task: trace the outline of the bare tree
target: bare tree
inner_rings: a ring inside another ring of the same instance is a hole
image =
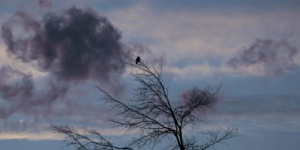
[[[125,63],[134,69],[130,72],[134,80],[140,84],[134,91],[134,96],[130,99],[126,101],[120,100],[117,93],[111,94],[97,86],[95,87],[100,90],[104,96],[103,100],[112,105],[112,109],[120,111],[115,115],[122,116],[109,120],[117,126],[124,128],[128,131],[138,131],[138,136],[133,138],[128,144],[127,146],[118,147],[105,138],[98,132],[95,130],[86,129],[85,133],[81,133],[69,126],[52,126],[52,131],[66,135],[66,139],[67,145],[75,145],[78,150],[133,150],[137,148],[139,149],[147,145],[153,147],[164,140],[169,140],[174,141],[164,149],[196,150],[204,150],[213,148],[218,143],[222,143],[226,140],[234,137],[238,135],[238,131],[236,128],[232,128],[212,130],[203,133],[207,135],[208,142],[200,143],[194,136],[186,134],[184,129],[189,125],[193,126],[199,123],[203,122],[199,114],[202,110],[210,107],[216,100],[216,95],[220,87],[214,90],[213,88],[209,87],[204,89],[200,89],[197,87],[187,91],[179,101],[171,101],[169,96],[168,87],[165,86],[163,79],[162,68],[161,65],[158,71],[155,67],[150,66],[143,62],[137,64],[133,63]]]

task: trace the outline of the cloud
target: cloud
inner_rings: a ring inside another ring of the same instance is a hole
[[[208,117],[210,123],[227,123],[240,128],[249,132],[256,130],[277,131],[300,131],[300,119],[299,117],[300,113],[300,109],[296,106],[299,106],[300,102],[300,96],[280,95],[253,95],[251,96],[225,96],[223,102],[219,103],[215,112]],[[247,126],[244,125],[247,124]]]
[[[230,59],[227,63],[228,66],[233,69],[237,70],[242,67],[246,67],[246,68],[257,65],[261,66],[262,71],[264,75],[271,76],[279,76],[291,71],[298,69],[299,65],[296,61],[299,51],[296,47],[292,46],[289,42],[285,41],[281,41],[271,40],[265,39],[267,40],[258,39],[249,47],[243,50],[240,55]]]
[[[268,39],[282,39],[291,41],[291,45],[299,47],[299,41],[300,31],[298,27],[300,18],[296,15],[299,10],[292,10],[286,9],[280,10],[267,10],[263,12],[259,11],[254,13],[246,13],[240,9],[235,11],[231,11],[222,9],[215,9],[211,11],[207,9],[193,10],[193,11],[185,9],[176,10],[167,8],[163,9],[162,7],[154,8],[150,5],[146,3],[139,3],[114,11],[108,12],[107,15],[114,24],[118,24],[123,33],[124,37],[133,41],[137,41],[149,46],[155,56],[163,56],[167,64],[172,72],[176,72],[175,76],[181,78],[182,74],[187,74],[197,77],[208,77],[222,75],[226,74],[230,75],[249,76],[264,76],[261,72],[261,66],[250,66],[246,68],[242,65],[238,71],[228,67],[225,65],[228,60],[236,55],[240,49],[248,45],[257,38]],[[209,63],[213,59],[219,61],[221,65],[216,66]],[[203,75],[199,76],[200,68],[205,68]]]
[[[156,10],[140,4],[119,10],[107,13],[111,21],[120,27],[124,34],[126,39],[141,42],[149,46],[153,50],[153,54],[165,57],[169,65],[163,70],[169,73],[175,74],[184,79],[196,79],[202,77],[209,77],[216,74],[234,74],[238,71],[243,75],[265,75],[261,64],[255,64],[247,66],[241,65],[238,70],[228,68],[224,65],[217,66],[209,64],[207,61],[215,57],[222,62],[225,62],[232,57],[244,46],[257,37],[270,37],[284,33],[283,31],[288,28],[290,23],[294,26],[291,30],[298,28],[297,24],[293,23],[297,18],[292,16],[290,12],[282,11],[273,13],[255,14],[238,14],[214,13],[202,11],[182,11],[178,10],[174,11],[156,12]],[[41,72],[56,77],[54,81],[59,81],[66,83],[82,82],[91,79],[97,80],[93,74],[83,72],[73,75],[64,74],[62,57],[66,53],[57,53],[52,59],[42,53],[32,53],[35,52],[41,52],[36,49],[23,49],[19,47],[10,50],[10,61],[15,60],[27,63],[24,65],[33,65],[32,70],[36,66]],[[61,52],[64,46],[74,49],[78,48],[71,45],[68,40],[63,40],[68,36],[63,34],[58,40],[52,40],[59,46],[52,48],[56,46],[43,47],[48,43],[41,38],[39,43],[37,38],[32,37],[39,36],[49,38],[44,25],[47,23],[53,23],[53,28],[60,23],[66,23],[63,14],[68,15],[68,11],[61,12],[53,12],[49,14],[49,20],[39,20],[30,15],[20,13],[18,19],[14,20],[20,25],[24,24],[27,29],[25,39],[18,39],[16,35],[11,42],[8,37],[8,43],[13,43],[17,41],[22,41],[27,39],[28,46],[36,44],[42,47],[42,50],[49,49],[56,49]],[[69,112],[74,116],[75,120],[88,120],[91,124],[103,116],[100,115],[106,116],[107,112],[102,113],[98,113],[99,107],[91,105],[82,105],[73,101],[75,96],[82,96],[82,103],[87,103],[88,98],[84,97],[87,93],[74,92],[73,99],[62,104],[56,105],[58,101],[51,103],[40,105],[32,105],[38,115],[60,116],[63,121]],[[297,110],[290,114],[276,110],[269,110],[261,115],[247,109],[247,113],[243,113],[243,108],[249,108],[243,105],[240,110],[226,110],[222,116],[224,120],[229,119],[252,120],[248,118],[253,118],[263,116],[266,121],[272,117],[276,120],[279,117],[291,118],[284,121],[292,121],[293,113],[297,114]],[[16,70],[22,70],[24,66],[20,66],[16,69],[13,63],[11,72],[19,72],[17,76],[22,77],[12,81],[22,87],[22,79],[26,77],[31,80],[35,80],[35,73],[30,69],[20,72]],[[95,11],[88,9],[78,9],[81,15],[92,13]],[[50,113],[46,111],[40,111],[44,108],[52,108],[48,105],[53,105],[57,108]],[[110,72],[118,77],[122,73],[122,66],[119,74],[114,71]],[[33,28],[28,24],[40,24],[38,28]],[[29,134],[25,137],[29,139],[32,133],[23,132],[19,134]],[[101,62],[101,60],[96,60],[92,59],[86,62]],[[7,28],[11,27],[13,36],[14,34],[14,26],[8,26]],[[21,109],[15,113],[26,111],[29,113],[26,109]],[[113,78],[110,80],[101,79],[109,82],[119,78]],[[79,43],[75,45],[87,45],[90,43]],[[179,67],[178,63],[185,63],[183,67]],[[274,113],[270,113],[273,111],[279,111],[281,115]],[[58,19],[58,22],[48,21],[52,19]],[[5,64],[6,60],[1,59],[1,64]],[[261,113],[266,107],[256,111]],[[38,95],[34,95],[32,100],[37,99]],[[32,76],[27,76],[28,71],[32,73]],[[73,62],[73,59],[65,59],[69,62]],[[61,34],[60,30],[52,33]],[[37,88],[33,88],[32,91],[36,92]],[[280,124],[274,120],[273,124]],[[9,23],[16,25],[14,21]],[[91,43],[90,48],[95,47]],[[99,14],[95,16],[102,18]],[[103,75],[100,71],[99,75]],[[254,108],[258,108],[256,104]],[[201,63],[196,61],[201,60]],[[64,110],[71,108],[71,110]]]
[[[20,23],[27,32],[31,32],[32,36],[22,39],[18,37],[14,37],[12,27],[16,21],[12,20],[2,25],[2,36],[6,45],[8,46],[7,53],[13,58],[20,60],[25,63],[37,61],[39,66],[42,71],[50,72],[61,80],[68,81],[77,81],[89,79],[108,81],[123,73],[125,67],[122,61],[128,52],[123,48],[120,42],[121,35],[119,31],[109,23],[105,17],[99,16],[96,12],[89,8],[84,10],[73,7],[65,11],[61,14],[49,13],[45,15],[42,21],[35,20],[32,16],[24,12],[18,11],[16,12],[16,16],[20,19]]]
[[[63,135],[58,134],[51,131],[50,130],[50,126],[49,122],[31,121],[22,120],[16,121],[9,121],[5,120],[1,121],[0,119],[0,140],[15,139],[37,140],[61,140],[63,139]],[[100,133],[105,136],[113,136],[118,137],[122,136],[127,133],[128,134],[132,134],[132,135],[136,133],[136,131],[131,131],[133,132],[129,133],[124,130],[120,128],[113,128],[109,127],[109,128],[97,125],[94,125],[90,123],[89,125],[83,126],[82,124],[78,125],[71,124],[73,125],[70,125],[80,133],[84,133],[84,129],[90,129],[90,128],[94,129]],[[57,125],[57,123],[54,124]]]
[[[22,72],[27,73],[31,73],[33,79],[41,78],[47,76],[48,73],[46,72],[42,72],[35,67],[37,66],[35,62],[26,64],[22,63],[23,62],[13,60],[8,57],[5,51],[6,48],[3,44],[3,47],[0,43],[0,66],[2,67],[8,64],[9,64],[10,67],[15,69],[16,70],[22,70]]]
[[[192,57],[205,57],[213,55],[220,55],[224,56],[233,54],[241,47],[248,43],[253,38],[271,36],[275,29],[277,33],[282,33],[285,28],[296,21],[297,17],[293,16],[294,12],[285,10],[282,12],[268,12],[262,16],[244,13],[222,12],[222,10],[211,11],[205,10],[198,10],[194,11],[188,10],[172,10],[168,9],[164,10],[157,10],[148,4],[140,3],[135,5],[118,10],[113,11],[107,14],[112,22],[119,24],[119,28],[124,32],[124,36],[128,37],[128,38],[149,40],[151,47],[156,47],[163,48],[165,49],[155,49],[152,51],[159,52],[164,51],[168,52],[172,51],[172,53],[167,53],[171,56],[167,57],[173,61],[189,56]],[[278,20],[273,18],[280,18],[286,21],[275,24],[272,23]],[[264,28],[268,25],[268,29]],[[176,54],[177,57],[172,57]]]
[[[164,72],[168,74],[173,75],[173,77],[180,79],[184,79],[187,77],[189,77],[189,79],[197,79],[201,77],[208,77],[214,74],[216,74],[215,75],[220,73],[220,71],[218,67],[214,67],[209,65],[210,64],[205,63],[203,64],[195,65],[191,65],[184,67],[180,68],[175,66],[164,66]]]
[[[15,113],[38,114],[46,115],[50,110],[54,101],[64,98],[71,85],[78,85],[88,81],[95,81],[102,86],[108,87],[109,86],[121,92],[125,86],[119,79],[125,71],[125,65],[123,62],[135,52],[143,53],[142,50],[128,46],[121,42],[121,32],[110,23],[107,18],[98,14],[97,12],[90,8],[81,9],[76,7],[72,7],[61,12],[49,12],[42,16],[42,19],[36,19],[33,15],[26,12],[18,10],[13,17],[3,24],[2,23],[1,33],[3,40],[7,47],[6,52],[10,59],[25,64],[35,65],[39,71],[47,74],[48,76],[43,78],[44,82],[44,88],[39,88],[33,79],[32,74],[17,70],[8,66],[1,67],[1,85],[0,93],[5,102],[10,103],[11,107],[0,106],[0,117],[5,118]],[[7,83],[6,80],[13,80]]]
[[[12,132],[8,133],[0,133],[0,140],[18,139],[20,139],[25,140],[23,139],[30,140],[34,140],[32,141],[38,140],[36,141],[43,140],[62,140],[63,138],[64,137],[60,135],[55,133],[49,132],[32,133],[16,132]]]
[[[64,97],[68,89],[66,86],[58,83],[54,83],[53,81],[49,81],[46,86],[44,91],[39,91],[32,79],[32,74],[26,74],[17,70],[12,69],[8,66],[5,66],[0,69],[0,94],[4,101],[8,102],[8,105],[0,106],[0,118],[6,118],[11,115],[17,112],[28,114],[34,113],[36,114],[43,113],[47,113],[50,108],[52,103],[57,99]],[[36,109],[41,108],[43,109]]]
[[[0,125],[1,125],[0,129],[0,133],[17,132],[40,132],[45,131],[48,127],[49,129],[49,125],[45,123],[34,120],[27,120],[21,119],[19,120],[0,120]]]
[[[152,53],[151,57],[163,57],[166,63],[173,71],[177,69],[175,76],[181,77],[183,72],[187,71],[195,73],[191,75],[197,78],[199,70],[198,68],[209,67],[209,74],[205,73],[198,78],[205,77],[218,76],[226,74],[233,75],[246,76],[250,75],[259,76],[265,75],[262,71],[263,68],[259,65],[246,66],[241,66],[239,70],[235,70],[226,66],[221,65],[217,67],[209,63],[210,60],[215,59],[224,64],[238,52],[243,47],[249,45],[250,42],[257,38],[274,38],[285,39],[284,35],[294,39],[292,44],[297,43],[300,35],[300,30],[298,29],[300,17],[297,16],[298,10],[290,10],[286,9],[280,10],[266,10],[262,15],[260,11],[254,13],[246,13],[240,9],[235,12],[222,9],[217,9],[213,12],[207,9],[204,9],[192,11],[184,9],[180,10],[156,8],[147,3],[140,3],[107,11],[104,14],[109,17],[110,21],[121,29],[124,39],[135,42],[139,42],[151,49]],[[149,55],[141,56],[146,60]],[[184,64],[184,67],[179,67],[179,64]],[[282,20],[280,23],[276,20]],[[189,70],[193,67],[193,71]]]

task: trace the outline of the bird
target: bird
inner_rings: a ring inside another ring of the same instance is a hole
[[[138,56],[136,59],[136,64],[138,64],[141,60],[142,59]]]

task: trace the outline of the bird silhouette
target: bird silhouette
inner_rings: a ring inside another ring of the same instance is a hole
[[[142,59],[138,56],[136,59],[136,64],[138,64],[141,60]]]

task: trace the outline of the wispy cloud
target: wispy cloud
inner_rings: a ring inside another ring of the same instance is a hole
[[[291,44],[300,47],[296,39],[300,36],[300,31],[298,27],[300,18],[296,14],[298,10],[291,10],[287,9],[277,10],[271,10],[259,13],[251,13],[228,11],[223,12],[222,9],[214,11],[204,10],[196,10],[191,11],[187,10],[156,10],[145,3],[139,3],[139,4],[110,12],[107,14],[112,22],[116,24],[123,32],[126,38],[130,40],[142,42],[143,44],[148,45],[155,55],[163,56],[173,72],[177,72],[179,76],[188,70],[197,76],[200,68],[211,68],[205,69],[203,74],[209,73],[210,75],[221,74],[238,74],[242,76],[253,75],[257,75],[262,76],[266,74],[260,72],[263,66],[259,64],[255,66],[242,67],[238,70],[234,70],[224,65],[231,58],[258,38],[263,38],[282,39],[292,41]],[[221,64],[217,67],[209,63],[211,59],[218,59]],[[184,67],[179,67],[178,64],[185,64]],[[215,71],[206,71],[208,70],[217,70]],[[193,67],[193,71],[189,70]]]
[[[0,133],[0,140],[18,139],[33,140],[38,140],[36,141],[43,140],[62,140],[63,138],[62,136],[54,133],[48,132],[32,133],[13,132],[11,133]]]
[[[298,96],[279,95],[275,96],[269,95],[257,95],[253,96],[245,96],[227,97],[218,105],[217,110],[211,115],[209,120],[216,123],[228,123],[238,127],[248,132],[256,130],[279,131],[300,131],[300,110],[298,106],[300,105],[300,97]]]
[[[262,68],[262,74],[270,76],[279,76],[291,71],[298,69],[298,65],[296,60],[300,58],[299,55],[299,49],[289,44],[289,42],[285,41],[264,40],[259,39],[254,42],[254,44],[242,51],[241,55],[230,59],[227,63],[228,66],[233,69],[237,70],[242,66],[245,68],[253,66],[261,66]]]
[[[65,125],[64,123],[60,122],[52,123],[40,121],[28,121],[21,119],[22,120],[10,121],[6,121],[4,120],[0,121],[0,140],[15,139],[37,140],[62,140],[63,136],[59,134],[55,133],[54,133],[50,130],[50,126],[51,124],[58,125]],[[91,128],[93,129],[105,136],[114,137],[120,137],[126,134],[129,135],[133,135],[137,132],[136,131],[128,132],[126,130],[119,128],[106,127],[102,125],[96,125],[90,122],[86,125],[80,124],[74,124],[74,120],[70,125],[80,133],[84,133],[86,128],[87,129]],[[88,120],[84,120],[85,122]]]

